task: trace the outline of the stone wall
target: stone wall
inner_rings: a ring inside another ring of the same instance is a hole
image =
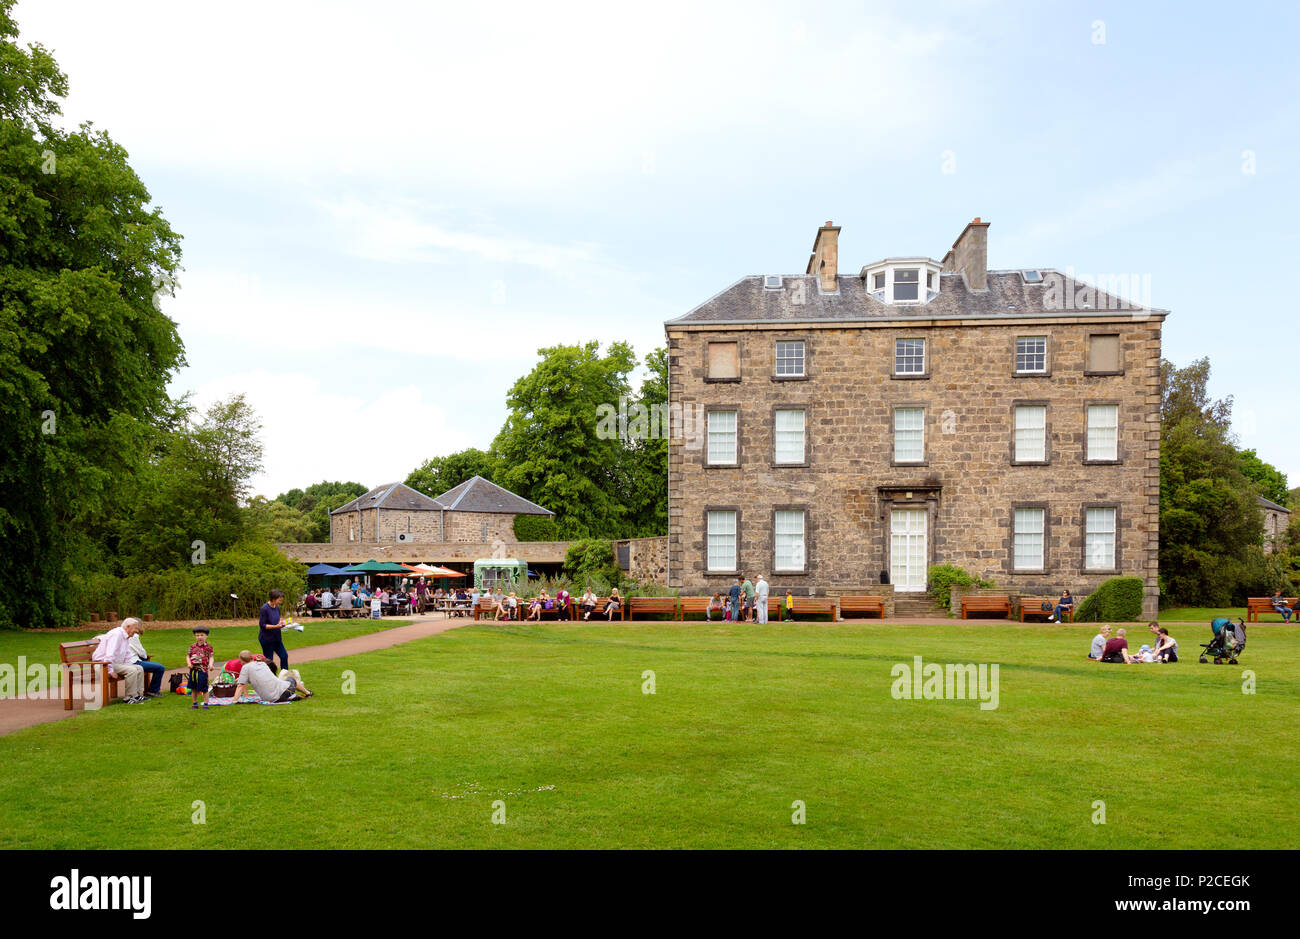
[[[412,532],[420,544],[444,541],[491,544],[498,539],[509,544],[516,542],[513,526],[514,514],[423,510],[367,509],[360,512],[349,512],[331,516],[331,542],[337,544],[355,543],[370,544],[395,542],[399,533]],[[445,516],[446,534],[441,527]]]
[[[446,511],[447,536],[445,540],[455,542],[480,542],[491,543],[499,539],[509,544],[516,542],[513,526],[515,515],[507,513],[485,513]]]
[[[627,545],[629,554],[628,576],[640,583],[651,583],[667,587],[667,570],[668,540],[666,536],[657,536],[644,538],[620,540],[613,543],[616,559],[620,546]]]
[[[1097,314],[1008,323],[781,327],[767,324],[745,327],[669,326],[671,407],[724,407],[738,411],[739,467],[706,467],[707,445],[690,449],[680,433],[669,443],[669,585],[690,594],[726,588],[735,575],[706,572],[705,512],[710,508],[739,511],[738,565],[743,573],[765,573],[774,586],[829,590],[841,584],[879,584],[880,572],[890,570],[890,508],[911,507],[925,510],[928,528],[926,564],[951,563],[993,580],[1007,592],[1051,595],[1067,587],[1081,597],[1110,576],[1131,575],[1144,578],[1149,616],[1155,611],[1158,557],[1160,316],[1124,319]],[[1037,573],[1012,570],[1011,522],[1016,504],[1045,507],[1045,568]],[[803,574],[773,573],[773,509],[778,506],[804,509],[807,560]],[[1046,404],[1048,463],[1028,465],[1012,463],[1013,405]],[[1116,564],[1105,571],[1084,568],[1084,515],[1089,506],[1116,507]],[[1086,409],[1088,403],[1119,406],[1119,462],[1085,463]],[[773,410],[780,405],[806,409],[806,463],[792,467],[774,465]],[[894,464],[892,417],[896,405],[925,408],[925,460],[918,464]],[[705,344],[717,339],[740,340],[741,381],[705,381]],[[1089,332],[1120,333],[1122,374],[1085,375]],[[1014,375],[1015,338],[1023,335],[1048,336],[1048,373],[1039,377]],[[896,338],[926,338],[927,374],[917,379],[892,377]],[[798,338],[806,343],[807,378],[799,380],[774,379],[774,342]]]

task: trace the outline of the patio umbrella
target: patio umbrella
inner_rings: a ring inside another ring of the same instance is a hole
[[[341,572],[345,574],[379,574],[390,573],[405,574],[410,573],[405,566],[391,562],[381,562],[371,559],[363,563],[352,565]]]
[[[345,576],[345,570],[325,563],[319,563],[310,567],[306,573],[312,576]]]

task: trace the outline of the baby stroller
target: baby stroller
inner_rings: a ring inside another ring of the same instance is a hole
[[[1214,656],[1214,664],[1224,664],[1225,658],[1228,664],[1237,664],[1239,655],[1246,645],[1246,630],[1244,622],[1239,618],[1235,626],[1228,618],[1216,618],[1211,624],[1213,635],[1212,641],[1207,644],[1201,644],[1205,651],[1200,657],[1199,662],[1206,663],[1208,656]]]

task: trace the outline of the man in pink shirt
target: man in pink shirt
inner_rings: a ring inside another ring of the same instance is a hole
[[[142,628],[140,621],[134,618],[127,618],[121,625],[107,632],[96,647],[91,661],[109,664],[110,672],[125,682],[124,703],[131,704],[140,703],[146,700],[144,696],[144,670],[139,664],[133,664],[130,643],[131,637],[138,634]]]

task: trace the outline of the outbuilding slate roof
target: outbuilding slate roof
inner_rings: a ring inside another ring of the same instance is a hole
[[[1262,496],[1257,496],[1258,505],[1267,510],[1273,510],[1291,514],[1291,510],[1267,499]]]
[[[554,516],[554,513],[511,492],[477,475],[436,497],[436,501],[450,511]]]
[[[396,482],[379,486],[354,500],[330,512],[331,515],[376,508],[406,510],[439,510],[445,508],[441,503],[402,483]]]
[[[666,326],[720,324],[883,320],[953,318],[1038,318],[1050,316],[1073,317],[1102,313],[1128,313],[1164,316],[1168,310],[1146,308],[1050,269],[1042,268],[1043,283],[1026,283],[1021,270],[987,272],[988,290],[972,291],[961,271],[941,273],[939,294],[928,303],[888,304],[870,295],[861,276],[838,275],[836,293],[821,293],[816,275],[786,275],[779,289],[764,288],[764,275],[748,275],[681,317],[667,321]],[[1085,287],[1091,290],[1091,302],[1087,308],[1076,306],[1074,300]],[[1056,278],[1054,294],[1049,295],[1053,274]]]

